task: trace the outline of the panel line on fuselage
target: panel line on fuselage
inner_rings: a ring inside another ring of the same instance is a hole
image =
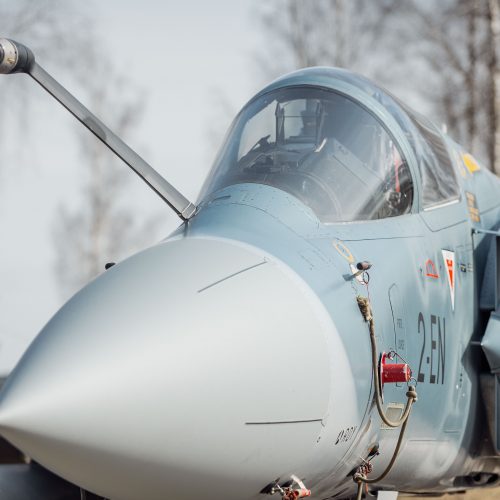
[[[245,422],[245,425],[269,425],[290,424],[307,423],[322,422],[323,418],[319,418],[315,419],[296,420],[282,421],[274,421],[252,422]]]
[[[248,267],[240,270],[210,284],[198,290],[197,293],[201,293],[221,283],[238,275],[258,267],[262,265],[268,263],[266,262],[268,261],[264,260],[263,261]]]

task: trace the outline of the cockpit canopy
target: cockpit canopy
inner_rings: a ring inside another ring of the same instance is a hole
[[[202,192],[202,198],[226,186],[243,183],[254,183],[270,185],[293,195],[310,207],[322,222],[341,222],[378,219],[402,215],[411,211],[414,194],[414,186],[407,162],[390,131],[377,117],[362,104],[345,93],[311,84],[298,83],[275,88],[254,98],[236,118]],[[458,187],[449,155],[441,134],[432,126],[401,106],[397,101],[367,80],[342,70],[316,68],[295,74],[302,75],[308,72],[314,77],[341,80],[356,87],[385,108],[393,116],[415,153],[423,187],[423,207],[442,203],[458,197]]]
[[[262,96],[249,104],[238,117],[216,162],[215,171],[206,190],[208,193],[230,185],[241,183],[256,183],[270,185],[294,195],[311,208],[322,221],[329,222],[378,219],[403,214],[410,210],[413,196],[413,188],[409,171],[396,144],[380,123],[359,104],[336,92],[313,87],[280,88]]]

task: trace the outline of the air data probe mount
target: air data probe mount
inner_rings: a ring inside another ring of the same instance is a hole
[[[88,129],[122,160],[158,194],[177,214],[180,218],[186,221],[194,215],[197,207],[186,198],[154,169],[107,127],[92,113],[40,66],[36,63],[34,53],[25,46],[10,39],[0,38],[0,74],[21,73],[27,73],[50,94],[58,101]]]

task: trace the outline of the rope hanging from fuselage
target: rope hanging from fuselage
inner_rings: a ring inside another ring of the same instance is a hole
[[[359,308],[364,320],[368,323],[371,346],[372,368],[374,380],[375,392],[375,400],[378,412],[383,422],[388,426],[392,428],[401,427],[399,437],[392,457],[387,467],[377,478],[369,479],[367,477],[368,470],[366,465],[362,465],[358,468],[353,477],[354,481],[358,484],[357,500],[361,500],[362,494],[363,484],[371,484],[379,482],[387,476],[392,469],[399,454],[411,412],[412,406],[417,400],[417,393],[415,387],[410,385],[406,394],[407,398],[407,402],[402,415],[398,420],[394,421],[389,419],[383,408],[383,404],[377,358],[377,347],[375,335],[375,327],[373,314],[369,299],[358,295],[356,298]]]

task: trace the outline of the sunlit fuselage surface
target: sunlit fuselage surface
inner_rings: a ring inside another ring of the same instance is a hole
[[[375,477],[390,463],[399,433],[383,424],[373,402],[372,354],[367,326],[356,301],[361,296],[371,300],[379,349],[410,363],[420,399],[412,411],[404,443],[391,473],[372,488],[424,492],[456,491],[472,485],[473,478],[495,480],[500,469],[492,454],[484,412],[478,401],[482,356],[468,346],[481,334],[488,317],[477,306],[490,239],[474,231],[493,229],[500,219],[500,182],[430,123],[402,107],[394,98],[359,76],[341,70],[314,68],[293,73],[272,83],[248,103],[236,119],[202,191],[196,214],[164,241],[112,267],[71,299],[50,321],[18,365],[0,399],[0,429],[2,434],[39,463],[74,483],[110,499],[249,500],[265,499],[274,486],[298,485],[301,478],[315,499],[346,499],[356,493],[352,472],[371,458]],[[405,401],[406,385],[387,383],[383,389],[386,410],[397,418]],[[357,263],[372,263],[368,273],[357,273]]]

